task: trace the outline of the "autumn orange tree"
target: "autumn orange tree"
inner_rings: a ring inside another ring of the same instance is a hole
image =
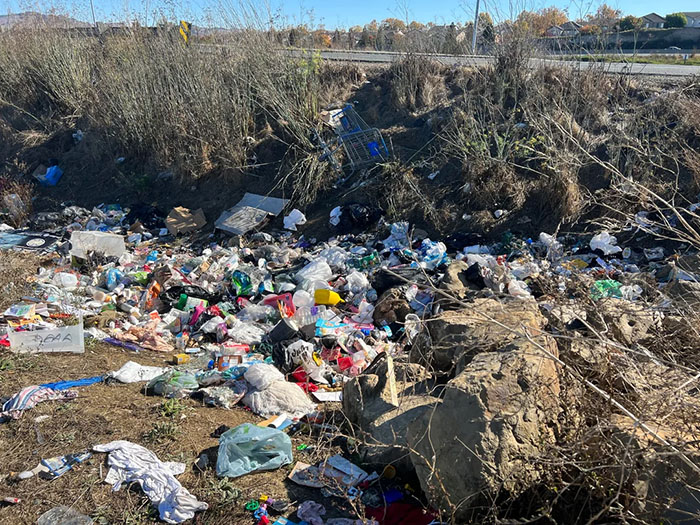
[[[517,28],[523,31],[534,34],[536,36],[544,36],[548,28],[565,23],[568,19],[567,13],[561,9],[553,6],[540,9],[537,11],[522,11],[517,18],[515,23]]]
[[[615,9],[604,3],[600,5],[594,14],[589,14],[586,18],[586,24],[598,27],[602,31],[608,31],[614,28],[620,19],[622,13],[621,10]]]

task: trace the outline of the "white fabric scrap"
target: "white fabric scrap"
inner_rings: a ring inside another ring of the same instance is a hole
[[[167,523],[175,524],[183,522],[194,517],[195,512],[202,511],[208,509],[207,503],[199,501],[182,486],[175,476],[183,473],[185,469],[185,464],[176,462],[161,462],[154,453],[142,446],[123,440],[118,440],[105,444],[93,446],[93,451],[109,453],[108,462],[110,469],[104,481],[113,485],[112,491],[118,491],[124,483],[137,482],[153,504],[157,505],[161,520]]]
[[[148,381],[163,374],[168,369],[154,366],[144,366],[132,361],[127,361],[119,370],[109,372],[107,375],[122,383],[131,383],[144,381]]]

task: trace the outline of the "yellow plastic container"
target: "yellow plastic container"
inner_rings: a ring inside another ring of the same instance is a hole
[[[325,289],[317,289],[314,293],[315,304],[320,305],[325,305],[334,306],[339,303],[344,302],[339,295],[335,292],[331,290]]]

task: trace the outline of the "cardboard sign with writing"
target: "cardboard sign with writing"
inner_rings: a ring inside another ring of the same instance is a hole
[[[78,353],[84,353],[85,349],[84,344],[84,331],[82,319],[78,325],[62,327],[56,329],[48,330],[25,331],[21,332],[12,330],[8,332],[11,350],[16,353],[57,353],[61,352]]]

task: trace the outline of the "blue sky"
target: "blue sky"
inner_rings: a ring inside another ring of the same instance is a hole
[[[390,0],[386,1],[366,0],[268,0],[242,0],[252,4],[262,13],[269,12],[280,15],[280,21],[290,23],[311,23],[316,26],[323,23],[327,28],[361,25],[374,19],[381,20],[388,17],[416,20],[423,22],[448,23],[454,21],[465,22],[473,17],[475,0]],[[149,23],[162,14],[171,20],[188,19],[200,25],[230,26],[231,15],[241,0],[93,0],[98,20],[123,20],[128,16],[144,21],[148,11]],[[481,0],[481,10],[488,10],[496,20],[509,18],[523,9],[537,9],[551,4],[566,10],[573,19],[595,11],[601,0],[560,0],[545,2],[522,0]],[[78,18],[91,20],[89,0],[0,0],[2,13],[31,10],[44,11],[53,8],[62,13],[71,13]],[[609,5],[626,13],[640,16],[653,11],[662,15],[678,11],[700,11],[700,0],[670,0],[662,4],[651,0],[610,0]]]

